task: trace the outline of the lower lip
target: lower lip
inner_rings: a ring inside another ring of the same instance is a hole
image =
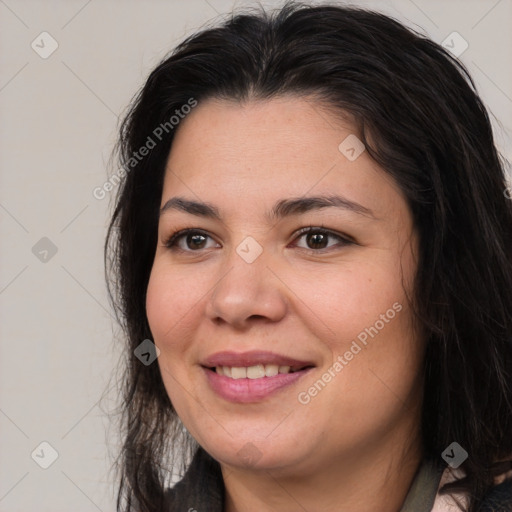
[[[314,368],[311,368],[287,374],[281,374],[271,377],[264,377],[256,379],[243,378],[241,379],[235,379],[222,375],[217,374],[215,371],[203,367],[210,385],[215,392],[224,399],[232,402],[243,403],[257,402],[270,396],[280,390],[293,384]]]

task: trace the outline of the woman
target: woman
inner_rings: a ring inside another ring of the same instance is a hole
[[[487,114],[464,67],[439,46],[384,15],[353,7],[287,5],[276,14],[242,14],[187,39],[152,72],[122,125],[118,156],[126,174],[109,230],[107,254],[128,342],[125,394],[125,428],[118,510],[157,511],[349,511],[512,510],[512,205]],[[170,478],[181,462],[180,482],[171,488]]]

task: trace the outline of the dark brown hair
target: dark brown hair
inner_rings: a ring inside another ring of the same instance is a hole
[[[164,387],[157,363],[145,367],[132,353],[142,340],[152,337],[145,311],[145,296],[157,241],[158,214],[165,168],[175,130],[169,128],[148,154],[134,165],[133,156],[154,132],[192,98],[199,102],[211,97],[235,100],[269,99],[282,94],[314,95],[337,112],[348,112],[354,117],[369,154],[397,183],[406,196],[421,241],[412,305],[427,342],[422,427],[424,456],[439,460],[443,450],[455,440],[470,454],[462,466],[468,477],[454,485],[470,490],[470,512],[475,512],[493,482],[493,463],[507,458],[512,452],[512,201],[507,199],[503,165],[495,147],[489,117],[464,66],[440,46],[384,14],[352,7],[288,4],[276,12],[239,13],[218,26],[204,30],[186,39],[151,73],[122,124],[118,148],[119,162],[127,174],[118,194],[106,244],[106,262],[112,298],[126,334],[123,433],[118,511],[159,512],[172,463],[173,447],[191,455],[198,445],[184,433]]]

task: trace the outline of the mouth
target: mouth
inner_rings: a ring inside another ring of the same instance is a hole
[[[232,379],[247,379],[271,378],[281,374],[286,374],[298,372],[316,365],[310,361],[303,361],[279,354],[268,351],[251,351],[240,353],[229,351],[224,351],[213,354],[203,361],[202,366],[220,375],[228,377]]]
[[[258,365],[246,366],[222,366],[208,367],[207,369],[214,372],[219,375],[225,376],[234,380],[247,378],[252,379],[269,378],[274,377],[280,374],[287,374],[299,372],[313,367],[312,365],[296,366],[269,364],[256,364]]]
[[[210,387],[219,396],[231,402],[246,403],[259,402],[269,397],[278,391],[291,386],[317,366],[313,362],[301,361],[269,352],[254,351],[245,353],[221,352],[208,357],[201,365],[205,373]]]

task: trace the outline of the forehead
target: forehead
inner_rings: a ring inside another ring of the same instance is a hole
[[[340,193],[362,203],[372,202],[372,210],[387,209],[401,192],[390,176],[380,169],[364,150],[355,160],[347,158],[345,141],[359,141],[348,116],[344,119],[310,98],[284,96],[267,100],[249,101],[245,103],[216,99],[210,99],[200,103],[179,125],[168,159],[162,201],[166,201],[171,194],[190,195],[205,199],[223,197],[225,201],[238,200],[243,196],[247,203],[257,207],[263,201],[274,201],[284,197],[301,196],[311,193]]]
[[[178,157],[193,156],[195,160],[208,159],[220,152],[227,158],[247,159],[256,156],[270,160],[285,156],[287,160],[303,160],[308,153],[309,160],[318,159],[321,152],[337,158],[339,139],[344,133],[354,133],[354,129],[350,122],[328,112],[324,106],[310,98],[287,95],[265,100],[252,100],[242,103],[236,101],[213,98],[201,102],[180,124],[177,131],[170,156],[175,161],[175,154],[179,152]],[[272,152],[272,149],[280,149],[279,153]]]

